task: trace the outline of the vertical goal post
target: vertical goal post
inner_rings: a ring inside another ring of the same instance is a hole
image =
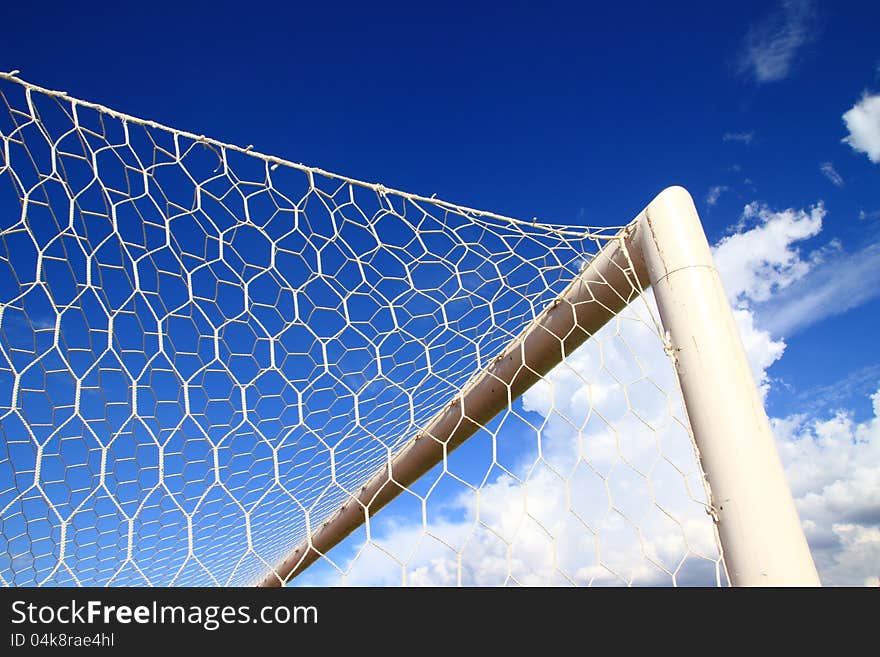
[[[557,298],[454,397],[378,473],[258,584],[265,587],[284,585],[333,548],[514,401],[633,301],[633,295],[652,286],[666,338],[666,349],[674,363],[699,460],[706,478],[712,518],[719,538],[728,579],[733,586],[820,586],[820,582],[774,442],[770,425],[692,197],[683,187],[666,187],[614,240],[610,240]]]

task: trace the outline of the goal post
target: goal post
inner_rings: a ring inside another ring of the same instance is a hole
[[[674,363],[698,454],[710,492],[710,511],[716,524],[728,577],[733,586],[818,586],[820,582],[774,442],[772,432],[692,197],[683,187],[673,186],[662,191],[615,239],[610,241],[554,301],[429,421],[427,425],[350,499],[262,580],[259,586],[278,586],[290,581],[341,541],[502,411],[634,300],[632,296],[652,286],[666,337],[666,348]]]
[[[654,291],[661,319],[667,334],[698,453],[710,487],[712,504],[728,575],[733,585],[819,586],[819,580],[776,448],[772,431],[750,369],[741,340],[692,199],[680,186],[665,189],[637,218],[632,242]]]

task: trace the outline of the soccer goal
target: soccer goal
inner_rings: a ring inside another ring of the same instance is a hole
[[[24,82],[12,73],[0,75],[0,434],[0,582],[6,585],[262,585],[309,584],[498,585],[819,584],[816,573],[739,335],[691,197],[679,186],[664,190],[627,225],[597,228],[519,220],[361,181],[149,122]]]

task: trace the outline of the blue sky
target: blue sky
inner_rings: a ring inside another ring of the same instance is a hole
[[[875,166],[840,142],[847,134],[840,117],[867,90],[880,86],[875,25],[880,11],[869,2],[817,3],[804,21],[805,36],[779,79],[762,81],[742,63],[747,36],[781,10],[770,3],[647,3],[595,6],[559,3],[469,3],[465,5],[265,4],[160,4],[116,8],[112,14],[62,2],[37,13],[23,4],[3,7],[4,22],[12,26],[0,48],[6,69],[19,68],[27,79],[170,125],[364,179],[507,214],[562,223],[617,224],[629,220],[655,192],[672,183],[685,185],[701,201],[714,186],[727,187],[714,207],[700,207],[710,240],[720,238],[746,202],[760,198],[773,207],[801,207],[824,199],[829,214],[822,238],[840,237],[848,250],[856,250],[880,218],[858,221],[859,212],[880,212]],[[805,376],[816,386],[855,367],[853,344],[872,350],[862,324],[839,319],[799,337],[788,348],[823,364]],[[836,188],[819,169],[830,161],[845,183]],[[751,143],[724,140],[724,135],[754,135]]]
[[[849,134],[842,116],[864,96],[880,91],[879,9],[874,3],[778,2],[640,4],[593,7],[571,3],[474,3],[427,6],[336,3],[330,6],[153,3],[115,8],[113,13],[64,3],[2,7],[0,18],[9,27],[0,46],[0,69],[19,69],[24,79],[148,119],[354,177],[517,217],[571,225],[615,225],[627,222],[664,186],[680,183],[693,193],[712,244],[768,220],[743,209],[754,202],[772,212],[823,205],[822,228],[796,241],[802,260],[815,263],[799,284],[768,299],[746,299],[760,326],[769,330],[784,301],[790,306],[806,294],[805,280],[831,290],[808,321],[802,312],[772,336],[786,341],[785,355],[768,365],[767,412],[780,419],[802,414],[827,422],[843,409],[854,422],[868,422],[874,413],[870,397],[880,383],[880,357],[873,329],[880,317],[880,298],[852,293],[860,279],[865,289],[880,282],[877,269],[860,272],[855,265],[870,260],[880,239],[880,166],[842,140]],[[850,272],[852,286],[828,284],[835,271]],[[856,300],[841,313],[843,295]]]

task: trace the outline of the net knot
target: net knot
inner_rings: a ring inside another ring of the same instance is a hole
[[[666,330],[663,336],[663,347],[664,353],[674,362],[672,363],[677,363],[677,353],[678,349],[674,346],[670,332]]]

